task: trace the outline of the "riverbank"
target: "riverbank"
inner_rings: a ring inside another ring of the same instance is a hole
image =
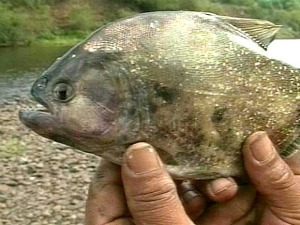
[[[86,34],[79,37],[73,36],[64,36],[66,37],[60,36],[56,36],[55,38],[51,39],[40,39],[35,42],[35,45],[50,45],[69,46],[73,46],[82,41],[90,34]]]
[[[284,25],[278,34],[278,38],[300,38],[300,2],[296,1],[283,0],[273,1],[251,0],[150,0],[134,0],[130,1],[126,0],[66,0],[62,1],[54,0],[20,0],[16,1],[0,0],[0,46],[11,46],[30,45],[42,41],[55,42],[59,41],[65,43],[70,41],[70,37],[80,40],[87,36],[91,32],[109,22],[135,14],[145,12],[163,10],[187,10],[207,12],[228,16],[254,18],[268,20],[277,24]]]
[[[19,100],[0,105],[0,112],[0,181],[0,225],[25,225],[23,224],[38,225],[49,224],[72,225],[83,224],[85,202],[87,195],[88,186],[99,160],[97,157],[76,151],[68,147],[61,144],[55,143],[36,134],[25,127],[18,119],[18,110],[26,108],[32,108],[36,107],[35,103],[29,100]]]
[[[27,46],[33,44],[37,44],[42,42],[61,43],[65,44],[81,40],[94,30],[111,21],[137,13],[137,11],[131,9],[122,3],[116,2],[111,3],[104,0],[66,0],[62,1],[48,0],[20,0],[16,1],[0,0],[0,47],[17,46]]]

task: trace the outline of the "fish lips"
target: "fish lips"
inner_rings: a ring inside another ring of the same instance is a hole
[[[49,112],[45,110],[30,111],[24,110],[20,110],[19,113],[19,117],[22,123],[24,124],[35,132],[47,138],[53,139],[58,135],[62,135],[57,133],[61,130],[61,126],[55,117]]]

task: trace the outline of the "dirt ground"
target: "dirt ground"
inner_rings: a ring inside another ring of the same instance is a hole
[[[52,225],[83,224],[85,202],[87,195],[88,185],[100,158],[77,151],[68,147],[51,141],[41,137],[26,128],[18,119],[18,110],[26,108],[35,107],[34,103],[27,100],[19,100],[0,105],[0,225]]]

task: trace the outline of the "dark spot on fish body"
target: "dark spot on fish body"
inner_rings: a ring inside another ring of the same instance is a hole
[[[158,110],[161,112],[167,110],[168,112],[168,106],[173,107],[170,105],[174,104],[179,96],[179,90],[160,84],[156,82],[150,81],[151,82],[147,82],[146,87],[147,85],[146,89],[148,90],[147,95],[147,104],[149,108],[149,112],[152,114],[156,112]]]
[[[128,117],[131,118],[137,115],[137,110],[133,104],[132,107],[128,107],[127,110]]]
[[[216,123],[220,122],[224,119],[224,115],[227,110],[227,108],[225,107],[216,107],[214,110],[213,114],[211,120],[212,118],[212,122]]]
[[[166,86],[162,86],[158,84],[155,84],[154,89],[155,93],[156,91],[156,96],[162,98],[162,100],[166,102],[168,104],[172,103],[176,98],[178,95],[178,91],[172,88]]]

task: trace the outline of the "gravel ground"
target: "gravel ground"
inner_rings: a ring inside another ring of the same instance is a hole
[[[20,100],[0,105],[0,225],[30,225],[44,225],[42,224],[52,225],[83,224],[84,218],[84,209],[88,186],[99,160],[97,157],[77,151],[66,146],[48,140],[34,133],[21,124],[18,118],[18,111],[22,108],[35,107],[34,102]]]

